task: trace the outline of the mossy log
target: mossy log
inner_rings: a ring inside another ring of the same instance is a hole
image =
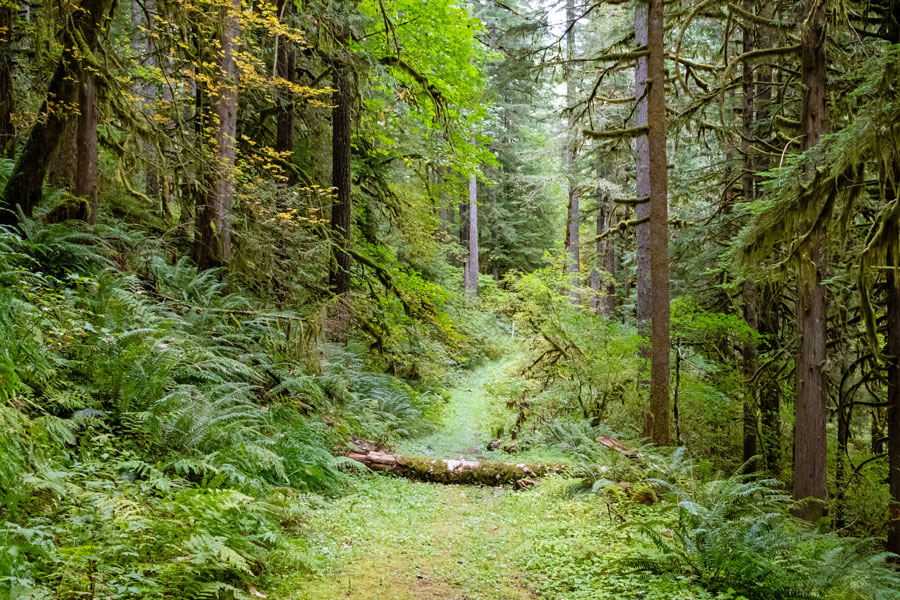
[[[486,460],[474,461],[467,460],[437,459],[415,456],[397,455],[381,451],[369,451],[361,452],[349,451],[346,456],[365,465],[374,470],[390,472],[407,478],[438,483],[480,485],[514,485],[523,480],[533,482],[535,478],[563,472],[567,465],[555,463],[510,463]]]

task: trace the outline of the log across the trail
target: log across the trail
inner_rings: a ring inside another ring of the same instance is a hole
[[[390,472],[407,478],[438,483],[496,485],[515,484],[524,487],[533,485],[539,477],[563,472],[568,465],[553,463],[513,463],[485,460],[478,461],[428,458],[416,456],[399,455],[377,450],[349,451],[346,456],[365,465],[373,470]]]

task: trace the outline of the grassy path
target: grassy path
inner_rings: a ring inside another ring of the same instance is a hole
[[[373,475],[362,477],[357,491],[316,511],[312,546],[318,550],[313,559],[322,563],[322,573],[292,581],[274,596],[296,600],[329,600],[343,598],[363,600],[403,600],[440,598],[449,600],[536,599],[523,584],[515,565],[516,547],[522,543],[515,512],[508,504],[517,493],[508,489],[437,485]],[[474,370],[452,394],[442,427],[429,436],[403,443],[397,451],[432,456],[478,458],[486,443],[479,429],[488,409],[484,385],[508,365],[493,362]]]

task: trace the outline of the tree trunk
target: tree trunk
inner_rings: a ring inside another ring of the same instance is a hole
[[[609,277],[604,296],[601,299],[601,309],[604,315],[608,318],[613,318],[617,312],[618,306],[618,297],[616,287],[616,279],[618,272],[617,241],[612,235],[607,235],[605,242],[604,270],[606,271]],[[618,225],[617,222],[613,222],[611,212],[607,216],[607,221],[604,232]],[[614,209],[614,206],[610,206],[610,211]]]
[[[758,446],[757,433],[758,429],[757,416],[758,403],[757,398],[757,386],[754,379],[756,373],[758,361],[758,350],[755,340],[746,340],[743,344],[743,367],[746,386],[743,408],[743,462],[749,461],[758,454]],[[757,331],[759,326],[757,303],[758,290],[755,282],[746,279],[742,285],[744,319],[750,329]],[[751,465],[748,470],[753,471],[757,465]]]
[[[764,458],[766,472],[770,477],[777,478],[781,477],[782,442],[780,416],[781,391],[773,378],[762,372],[757,385],[761,437],[757,444]],[[781,302],[781,295],[775,286],[764,284],[757,287],[758,319],[762,350],[768,354],[775,350],[775,339],[779,335],[778,320],[778,307]],[[756,71],[757,75],[755,83],[754,108],[756,122],[768,122],[772,95],[772,70],[770,65],[761,64]],[[755,166],[758,171],[765,171],[772,165],[764,152],[757,156]],[[758,47],[770,48],[770,34],[760,27]]]
[[[447,241],[448,224],[448,211],[446,203],[446,196],[442,191],[439,198],[440,206],[438,211],[439,225],[439,235],[438,237],[439,241],[443,243]]]
[[[603,241],[599,239],[604,230],[605,215],[602,197],[598,193],[598,208],[596,220],[596,234],[598,238],[596,244],[596,256],[593,267],[590,274],[590,287],[591,291],[590,306],[592,311],[603,315],[603,303],[600,295],[602,292],[600,284],[600,272],[603,267]]]
[[[753,169],[752,151],[754,108],[754,83],[753,66],[750,61],[744,61],[742,68],[742,188],[744,202],[751,202],[755,197],[755,177]],[[757,432],[757,397],[754,377],[757,367],[758,352],[755,340],[746,340],[743,345],[743,365],[746,384],[743,407],[743,459],[745,463],[751,460],[758,453]],[[758,330],[757,295],[757,287],[755,282],[746,279],[742,285],[744,320],[753,331]],[[743,53],[754,50],[754,23],[749,19],[745,19],[743,26]],[[743,0],[743,9],[749,13],[753,13],[753,0]]]
[[[781,392],[776,382],[765,373],[760,373],[761,380],[758,385],[761,428],[761,436],[760,443],[767,473],[770,477],[779,478],[781,474],[782,442],[780,416],[780,404]],[[772,285],[766,285],[758,290],[758,317],[763,351],[770,355],[775,349],[774,341],[778,335],[776,306],[780,303],[780,294],[776,292]]]
[[[80,82],[83,78],[84,49],[96,52],[101,34],[108,26],[113,0],[83,0],[79,9],[72,14],[70,26],[63,32],[63,51],[39,113],[48,115],[46,119],[38,120],[31,131],[0,199],[0,223],[10,225],[18,223],[18,216],[15,211],[17,204],[26,216],[30,216],[42,197],[43,182],[51,163],[61,144],[67,125],[70,121],[71,111],[48,108],[49,101],[58,106],[78,104],[86,92]]]
[[[132,0],[131,9],[131,14],[133,30],[132,49],[135,62],[139,65],[146,67],[154,64],[154,43],[149,32],[153,24],[148,22],[144,10],[152,16],[154,12],[153,2],[148,0],[142,3]],[[138,142],[140,152],[146,161],[145,182],[147,195],[151,197],[161,197],[161,207],[165,216],[170,220],[170,209],[166,195],[160,187],[159,178],[153,159],[156,152],[152,144],[142,137]],[[134,93],[138,99],[143,111],[152,118],[152,112],[156,110],[155,104],[157,89],[155,84],[136,78],[133,84]]]
[[[334,108],[332,114],[332,185],[336,190],[336,201],[332,204],[331,217],[331,224],[333,255],[330,272],[330,284],[332,292],[338,295],[348,294],[350,290],[350,256],[347,251],[351,238],[351,213],[352,209],[351,182],[351,156],[352,110],[353,95],[348,64],[343,59],[335,61],[332,66],[335,91],[333,95]],[[343,22],[338,37],[342,52],[348,53],[349,35],[349,26]]]
[[[219,59],[219,76],[216,86],[209,90],[215,132],[213,143],[213,164],[209,167],[208,185],[203,206],[197,207],[198,219],[197,223],[198,229],[195,235],[195,253],[198,269],[202,270],[227,265],[231,255],[231,216],[234,186],[234,173],[236,153],[238,73],[235,60],[236,44],[239,33],[240,0],[232,0],[229,7],[220,9],[219,37],[221,48]]]
[[[454,202],[447,202],[448,222],[448,228],[446,238],[445,237],[447,244],[452,242],[451,236],[456,229],[456,215],[457,211]],[[455,254],[451,254],[451,264],[456,263]]]
[[[460,202],[458,207],[459,225],[459,242],[462,247],[467,249],[469,245],[469,229],[468,206],[467,202]]]
[[[468,259],[466,266],[468,273],[466,280],[465,290],[467,294],[477,296],[478,292],[479,258],[478,231],[477,181],[476,174],[472,174],[470,178],[468,187],[469,193],[469,201],[468,210],[469,214],[468,225],[469,250]]]
[[[14,146],[15,132],[11,117],[15,109],[15,102],[13,86],[13,74],[14,64],[12,59],[13,29],[15,13],[12,3],[5,3],[0,6],[0,156],[12,158],[14,154]]]
[[[651,310],[651,372],[650,387],[651,441],[660,446],[669,444],[670,410],[669,386],[670,370],[670,297],[669,284],[666,130],[664,47],[664,0],[650,0],[648,15],[648,77],[650,81],[647,101],[650,191],[650,222]]]
[[[893,248],[889,254],[888,266],[886,283],[887,299],[887,357],[888,404],[887,411],[888,439],[887,448],[889,468],[889,487],[892,503],[889,509],[887,551],[900,555],[900,276],[897,271],[900,267],[896,259],[900,248]],[[900,2],[894,1],[893,6],[893,22],[890,28],[891,40],[894,44],[900,43]],[[894,188],[889,181],[884,187],[888,194],[887,201],[897,201]],[[893,183],[900,182],[900,165],[894,164]]]
[[[73,194],[83,198],[87,201],[87,214],[80,217],[92,224],[97,224],[99,210],[97,185],[98,181],[98,105],[96,87],[93,75],[87,72],[83,72],[80,84],[79,99],[79,108],[80,112],[77,122],[77,132],[76,136],[78,152],[77,157],[75,183]]]
[[[288,185],[296,184],[296,174],[290,156],[294,148],[294,121],[293,98],[290,93],[283,93],[281,100],[282,106],[276,117],[276,151],[287,154],[288,158],[287,181]],[[286,38],[279,41],[276,57],[277,64],[276,72],[278,77],[288,82],[293,83],[295,79],[295,48],[292,41]],[[294,0],[281,0],[279,8],[282,22],[290,21],[294,9]]]
[[[346,456],[374,470],[390,472],[412,479],[447,484],[465,484],[498,485],[515,484],[524,479],[529,479],[562,472],[566,469],[565,465],[551,463],[543,464],[508,463],[485,460],[477,461],[436,459],[414,456],[397,455],[379,451],[349,452]]]
[[[888,405],[887,412],[888,430],[889,488],[892,500],[889,515],[887,550],[900,555],[900,278],[896,271],[895,261],[891,258],[887,275],[887,355]]]
[[[566,236],[567,269],[570,274],[574,275],[571,281],[572,288],[571,293],[572,302],[576,304],[580,301],[579,289],[581,285],[580,279],[577,275],[581,271],[579,230],[580,222],[580,213],[575,168],[577,145],[574,110],[576,89],[576,85],[574,73],[574,66],[571,62],[567,67],[566,88],[566,99],[568,111],[566,161],[568,188],[567,232]],[[575,58],[576,51],[575,44],[575,17],[574,0],[566,0],[566,18],[568,30],[566,36],[566,50],[569,61]]]
[[[638,221],[645,221],[636,226],[636,317],[638,332],[646,339],[651,313],[650,243],[650,225],[647,220],[650,215],[650,203],[644,202],[635,206],[635,216]],[[636,197],[645,198],[651,196],[648,135],[641,135],[634,139],[634,148],[636,164]],[[648,56],[639,56],[636,61],[634,86],[636,99],[635,126],[640,127],[648,126],[648,100],[647,96]],[[648,9],[647,0],[639,0],[635,5],[635,47],[647,46],[648,41]],[[647,344],[641,344],[642,357],[649,358],[649,348]]]
[[[822,283],[825,275],[826,261],[824,232],[819,231],[814,238],[807,253],[801,254],[797,277],[797,315],[800,340],[797,362],[797,388],[795,408],[794,473],[793,498],[798,501],[806,501],[796,510],[799,517],[815,521],[823,515],[826,496],[826,377],[824,368],[827,336],[826,291]],[[805,133],[802,149],[806,150],[816,145],[827,129],[826,99],[825,13],[824,4],[818,0],[805,0],[806,22],[801,39],[801,78],[803,97],[801,124]],[[806,222],[803,227],[812,227],[814,223]]]

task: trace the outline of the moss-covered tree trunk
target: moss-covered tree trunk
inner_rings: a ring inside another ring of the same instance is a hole
[[[649,224],[650,204],[645,202],[635,205],[635,217],[638,222],[635,228],[636,238],[636,319],[639,333],[644,337],[648,337],[651,308],[650,303],[650,228]],[[643,133],[634,139],[636,191],[636,198],[646,198],[650,196],[649,151],[647,134]],[[636,59],[634,88],[636,101],[635,126],[639,128],[648,126],[647,98],[648,56],[642,55]],[[635,31],[635,45],[637,49],[646,47],[648,39],[648,7],[647,0],[639,0],[635,5],[634,25]],[[641,355],[649,359],[649,345],[641,344]]]
[[[374,470],[390,472],[407,478],[438,483],[480,485],[501,485],[516,484],[521,481],[563,472],[567,466],[561,464],[551,463],[532,464],[503,462],[484,460],[478,461],[442,459],[400,455],[377,451],[349,452],[346,456]]]
[[[650,195],[649,206],[651,289],[651,367],[650,390],[651,441],[660,446],[669,444],[670,412],[670,295],[668,237],[668,215],[665,88],[664,47],[664,0],[651,0],[648,13],[648,77],[650,81],[647,98]]]
[[[83,0],[69,19],[63,33],[63,50],[39,113],[47,116],[35,123],[21,152],[0,199],[0,223],[14,226],[18,221],[16,206],[20,207],[25,216],[30,216],[42,197],[42,188],[48,169],[63,140],[67,125],[73,117],[73,111],[65,107],[77,106],[82,100],[84,67],[87,61],[93,60],[102,33],[108,28],[113,0]]]
[[[888,389],[888,405],[887,409],[888,437],[889,489],[892,503],[889,510],[887,550],[900,556],[900,275],[896,272],[900,267],[900,246],[889,250],[888,270],[886,283],[887,303],[887,343],[888,367],[887,371]],[[895,1],[888,18],[891,43],[900,44],[900,2]],[[895,164],[892,173],[887,173],[893,181],[887,181],[885,187],[888,202],[897,202],[895,185],[900,185],[900,165]]]
[[[351,159],[352,111],[353,94],[351,86],[351,76],[348,57],[350,36],[349,25],[342,21],[338,26],[337,39],[338,47],[337,51],[345,55],[332,62],[333,84],[335,91],[333,95],[332,128],[332,185],[336,191],[336,198],[331,208],[331,218],[330,222],[333,252],[329,279],[332,292],[340,296],[350,292],[350,256],[348,252],[351,236],[351,184]]]
[[[751,61],[745,61],[742,66],[742,140],[741,144],[742,160],[742,189],[744,202],[754,201],[756,183],[751,144],[753,137],[755,85],[753,67]],[[743,406],[743,459],[745,463],[758,454],[757,436],[757,398],[755,381],[758,353],[755,340],[748,340],[743,343],[743,367],[746,384]],[[743,312],[745,321],[751,329],[758,330],[758,321],[757,300],[758,292],[756,282],[746,279],[742,285]],[[750,18],[745,18],[742,27],[743,53],[752,51],[755,45],[754,34],[755,25]],[[743,0],[743,9],[749,13],[753,13],[753,0]]]
[[[826,399],[827,395],[825,367],[827,334],[826,291],[823,283],[826,267],[825,232],[820,230],[813,237],[806,251],[801,253],[797,275],[797,315],[799,335],[799,351],[797,359],[797,386],[795,408],[794,469],[793,499],[805,502],[796,510],[799,517],[815,521],[822,516],[827,493],[826,482]],[[805,5],[805,21],[802,31],[801,44],[802,124],[804,133],[803,150],[814,147],[827,131],[825,29],[825,4],[819,0],[806,0]],[[803,229],[814,227],[813,222],[802,222]]]

